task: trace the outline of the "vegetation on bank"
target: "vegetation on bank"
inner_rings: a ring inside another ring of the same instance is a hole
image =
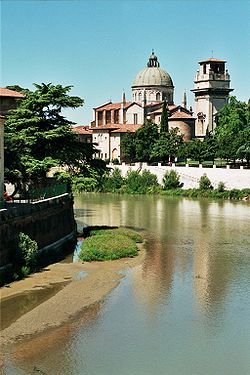
[[[202,175],[199,181],[199,188],[187,189],[181,188],[184,186],[180,181],[180,176],[174,169],[166,172],[161,186],[157,181],[157,176],[144,169],[142,173],[139,171],[129,171],[125,177],[121,176],[121,171],[116,167],[111,173],[103,176],[101,185],[94,190],[91,184],[89,190],[86,184],[82,190],[80,185],[75,191],[78,192],[99,192],[108,193],[131,194],[159,194],[171,196],[179,196],[196,198],[197,197],[203,197],[219,199],[233,199],[238,200],[250,198],[250,188],[239,190],[238,189],[226,190],[224,182],[219,182],[217,186],[214,187],[206,174]]]
[[[122,258],[127,257],[132,257],[136,256],[138,252],[138,248],[137,243],[142,243],[143,241],[142,237],[134,231],[126,228],[117,228],[119,229],[98,230],[94,230],[90,232],[90,236],[86,238],[83,242],[81,249],[80,255],[80,259],[84,261],[94,261],[113,260]]]

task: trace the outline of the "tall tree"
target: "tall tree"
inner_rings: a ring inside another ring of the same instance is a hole
[[[236,159],[239,148],[244,145],[247,138],[246,137],[249,131],[250,125],[250,105],[244,102],[238,101],[235,97],[231,97],[228,104],[223,107],[219,113],[218,120],[218,124],[215,129],[215,138],[218,145],[218,150],[217,155],[220,157],[230,159]]]
[[[178,130],[179,129],[175,128],[173,129],[172,129],[168,132],[160,134],[159,138],[155,143],[152,149],[151,153],[151,157],[154,159],[165,162],[169,161],[173,161],[178,155],[179,150],[181,146],[183,143],[183,136],[178,134]]]
[[[19,89],[19,91],[23,91],[25,95],[18,108],[12,111],[5,125],[5,177],[6,181],[14,184],[17,189],[24,189],[27,184],[34,184],[44,182],[46,178],[47,171],[53,166],[66,165],[73,169],[76,168],[86,168],[88,163],[91,159],[93,152],[93,146],[88,144],[83,146],[79,144],[77,137],[73,132],[71,127],[74,123],[66,119],[62,114],[62,110],[69,108],[76,108],[82,106],[84,101],[81,98],[69,95],[72,86],[67,86],[48,84],[34,84],[36,90],[32,91]]]
[[[142,127],[137,130],[135,134],[135,149],[136,159],[137,161],[146,162],[150,161],[151,157],[151,152],[154,145],[157,140],[158,140],[159,136],[157,126],[150,120],[146,120]]]
[[[135,135],[136,134],[128,132],[130,133],[126,133],[121,139],[121,160],[127,163],[131,163],[135,161]]]
[[[160,134],[167,133],[169,131],[168,118],[168,108],[167,104],[166,99],[164,99],[162,111],[162,113],[160,125]]]

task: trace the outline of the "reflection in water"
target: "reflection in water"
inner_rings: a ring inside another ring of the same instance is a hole
[[[250,208],[249,204],[200,200],[176,199],[154,196],[122,196],[107,194],[86,194],[75,196],[78,222],[96,225],[124,226],[142,228],[146,241],[146,253],[143,264],[130,271],[119,287],[114,290],[106,301],[102,309],[98,308],[89,325],[80,323],[73,329],[62,329],[62,334],[47,336],[52,343],[48,351],[43,347],[47,344],[33,342],[31,354],[29,351],[29,342],[25,353],[20,349],[25,347],[24,343],[13,352],[15,360],[8,362],[6,375],[22,375],[21,368],[28,369],[32,363],[49,374],[78,375],[86,374],[91,375],[150,375],[154,374],[189,375],[199,374],[208,375],[237,374],[246,375],[250,373],[250,363],[248,350],[250,335],[246,329],[250,324],[250,233]]]
[[[66,282],[56,283],[48,287],[42,289],[39,285],[37,289],[29,291],[6,298],[1,300],[0,317],[0,324],[1,330],[5,329],[18,319],[21,316],[33,309],[40,304],[50,298],[54,295],[61,289],[62,289]]]

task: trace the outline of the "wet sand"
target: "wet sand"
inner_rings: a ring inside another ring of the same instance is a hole
[[[137,257],[133,258],[128,258],[112,261],[84,263],[80,262],[76,263],[57,263],[49,266],[41,272],[31,275],[27,278],[10,284],[10,287],[3,287],[1,290],[1,299],[4,300],[35,289],[50,287],[54,284],[64,283],[62,289],[48,299],[20,317],[8,327],[1,331],[0,345],[6,345],[19,342],[27,338],[53,328],[59,327],[73,319],[87,308],[102,301],[113,288],[117,286],[123,275],[118,272],[130,267],[134,267],[142,262],[145,253],[142,246],[140,246],[140,251]],[[83,272],[85,276],[82,278]]]

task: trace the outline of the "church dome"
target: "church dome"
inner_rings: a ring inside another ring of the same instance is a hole
[[[150,55],[147,67],[140,71],[136,76],[132,84],[132,88],[136,87],[155,86],[164,86],[173,87],[173,82],[169,74],[164,70],[160,68],[160,64],[159,64],[157,56],[156,56],[153,51],[151,55]]]

